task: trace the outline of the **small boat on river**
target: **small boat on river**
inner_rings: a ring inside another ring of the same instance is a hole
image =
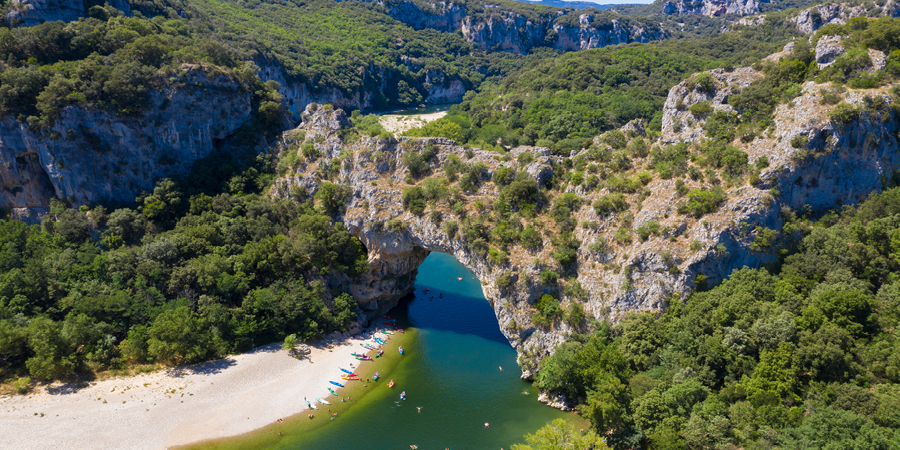
[[[401,391],[400,398],[401,400],[405,400],[406,398],[406,394],[404,390],[402,393]]]
[[[336,382],[334,381],[329,381],[330,383],[339,387],[344,387],[344,385]]]
[[[376,371],[373,377],[371,378],[375,381],[377,381],[379,376],[379,372]]]
[[[391,379],[388,385],[389,388],[392,388],[393,387],[395,383],[393,379]]]
[[[401,345],[399,348],[399,352],[402,356],[404,353],[404,351]]]

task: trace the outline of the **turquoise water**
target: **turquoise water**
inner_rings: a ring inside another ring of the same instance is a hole
[[[537,401],[537,390],[521,379],[515,352],[500,332],[494,313],[482,294],[478,280],[450,255],[433,252],[419,269],[414,297],[405,301],[389,312],[407,332],[393,337],[386,348],[386,356],[397,357],[396,366],[390,368],[386,361],[377,362],[383,380],[395,379],[397,385],[392,389],[379,385],[363,390],[364,394],[342,410],[336,420],[326,420],[317,425],[303,417],[299,422],[205,448],[253,448],[307,450],[364,449],[407,449],[414,444],[420,449],[508,449],[511,444],[522,442],[524,434],[533,432],[551,420],[562,417],[577,420],[575,416],[547,407]],[[396,352],[396,346],[402,343],[405,353],[401,358]],[[400,391],[406,391],[407,400],[400,401]]]

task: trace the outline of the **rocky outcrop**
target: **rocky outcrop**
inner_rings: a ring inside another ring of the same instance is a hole
[[[812,33],[827,24],[845,24],[851,19],[855,17],[865,17],[869,14],[867,10],[863,5],[852,5],[845,3],[829,3],[811,7],[800,11],[792,20],[797,26],[800,31],[805,34]],[[888,9],[884,11],[893,16]]]
[[[61,21],[70,22],[87,15],[82,0],[11,0],[7,20],[14,23],[29,26],[37,25],[49,21]],[[108,4],[130,16],[131,12],[130,5],[124,0],[109,0]]]
[[[73,205],[89,204],[103,200],[130,202],[143,190],[151,190],[157,179],[187,172],[194,162],[217,150],[217,144],[232,134],[250,118],[250,93],[238,82],[224,75],[208,76],[203,69],[185,67],[185,73],[167,90],[153,93],[150,107],[142,117],[123,118],[106,111],[70,106],[65,108],[54,124],[46,129],[35,130],[9,117],[0,120],[0,207],[13,211],[15,216],[34,220],[49,207],[50,198],[69,199]]]
[[[591,14],[580,14],[579,19],[579,26],[577,27],[555,24],[552,29],[556,33],[557,39],[553,47],[558,50],[567,51],[575,51],[634,42],[646,42],[664,39],[668,36],[658,28],[652,29],[636,24],[626,25],[618,20],[612,20],[602,26],[597,26],[594,22],[595,16]]]
[[[448,232],[443,224],[451,220],[461,225],[466,217],[489,217],[499,192],[489,177],[499,166],[517,168],[542,183],[562,160],[542,148],[515,148],[503,159],[496,153],[465,149],[450,140],[439,138],[361,139],[351,143],[342,141],[337,130],[341,113],[333,110],[310,111],[302,126],[322,155],[320,160],[310,161],[276,182],[271,195],[285,196],[299,187],[311,196],[323,180],[321,167],[340,167],[327,180],[349,186],[353,194],[340,221],[367,246],[372,271],[356,280],[341,280],[342,286],[354,294],[370,316],[391,307],[412,288],[418,266],[432,250],[452,254],[482,282],[483,293],[493,307],[502,332],[519,353],[525,377],[532,375],[536,362],[581,325],[556,320],[550,327],[533,324],[534,302],[549,291],[561,298],[563,309],[572,302],[580,302],[589,318],[617,320],[631,310],[663,310],[669,301],[688,296],[700,274],[713,286],[741,266],[757,267],[777,259],[768,248],[753,247],[757,235],[766,229],[779,231],[793,209],[819,211],[856,202],[882,187],[882,180],[900,166],[900,148],[897,141],[898,120],[887,106],[892,100],[886,89],[848,90],[843,101],[864,113],[848,123],[834,124],[828,116],[833,106],[821,104],[822,93],[831,86],[805,83],[800,96],[776,110],[773,129],[747,143],[736,141],[752,163],[764,156],[769,162],[755,185],[741,184],[726,188],[727,199],[718,210],[699,219],[678,213],[679,196],[674,180],[652,179],[639,194],[628,194],[632,229],[654,222],[660,231],[645,238],[616,242],[612,237],[621,226],[616,218],[600,215],[589,205],[609,191],[605,189],[587,191],[580,185],[565,188],[583,198],[583,206],[571,214],[579,225],[574,234],[579,243],[576,279],[562,282],[564,286],[577,280],[586,293],[582,297],[559,286],[541,286],[537,278],[544,269],[561,270],[553,263],[549,219],[520,219],[541,228],[545,245],[530,250],[511,244],[506,259],[492,261],[457,232]],[[467,163],[481,162],[487,168],[479,188],[457,194],[465,213],[440,203],[420,217],[405,210],[400,200],[408,179],[408,170],[400,163],[402,153],[436,150],[429,175],[441,176],[444,163],[454,154]],[[673,88],[666,103],[660,146],[683,141],[698,143],[706,138],[700,125],[704,119],[694,117],[679,130],[676,121],[688,121],[689,107],[705,101],[714,109],[732,111],[726,99],[764,75],[752,69],[710,71],[708,80],[697,76]],[[636,138],[641,135],[642,127],[634,122],[621,131]],[[607,242],[604,250],[590,250],[595,242]],[[519,155],[529,151],[532,156],[519,165]],[[687,178],[688,189],[703,186]],[[501,274],[510,281],[498,285]]]
[[[728,14],[747,15],[758,14],[760,11],[760,3],[767,3],[767,1],[753,0],[704,0],[699,2],[680,0],[668,1],[663,5],[663,14],[678,15],[697,14],[712,17]]]

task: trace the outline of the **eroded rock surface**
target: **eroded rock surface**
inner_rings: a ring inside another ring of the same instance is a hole
[[[887,88],[844,92],[842,100],[856,109],[868,111],[849,123],[834,124],[828,114],[835,107],[821,104],[822,93],[832,87],[809,82],[791,104],[778,106],[772,129],[747,142],[736,140],[734,144],[745,150],[751,163],[765,156],[769,162],[756,185],[743,183],[725,188],[727,199],[717,211],[699,218],[679,214],[675,180],[653,178],[639,194],[628,194],[633,230],[654,220],[662,231],[646,238],[614,243],[613,236],[621,226],[616,218],[600,215],[589,205],[609,192],[606,188],[587,191],[578,185],[564,188],[584,198],[583,206],[571,214],[579,225],[573,233],[581,245],[577,252],[577,280],[587,293],[582,298],[561,289],[575,280],[562,282],[562,286],[542,286],[537,278],[544,269],[562,270],[552,260],[553,220],[543,215],[543,225],[532,219],[522,219],[542,230],[544,245],[530,250],[516,244],[509,246],[508,261],[493,263],[458,233],[451,234],[443,227],[449,220],[462,224],[466,217],[491,217],[491,204],[500,196],[497,187],[487,180],[501,166],[515,168],[544,183],[562,160],[541,148],[514,148],[506,159],[495,153],[466,149],[444,138],[363,138],[346,143],[334,127],[317,127],[312,124],[341,122],[339,111],[320,109],[304,113],[306,135],[321,135],[313,141],[323,157],[307,162],[276,182],[271,194],[285,196],[299,187],[311,196],[325,180],[323,168],[340,167],[327,180],[349,186],[353,194],[340,221],[366,245],[372,270],[358,279],[343,281],[371,316],[389,308],[412,289],[417,267],[432,250],[452,254],[482,282],[482,290],[494,310],[503,333],[520,354],[525,377],[532,375],[536,361],[584,324],[570,324],[558,319],[548,327],[533,324],[534,302],[549,291],[560,297],[563,309],[571,302],[580,302],[589,318],[617,320],[627,312],[637,310],[661,311],[671,301],[688,296],[700,274],[713,286],[739,267],[758,267],[775,259],[771,249],[751,247],[761,230],[780,230],[792,210],[822,211],[844,204],[853,204],[882,187],[882,180],[900,166],[897,118],[888,106],[892,100]],[[709,82],[691,79],[672,88],[666,103],[660,145],[703,141],[702,118],[691,117],[690,106],[706,101],[714,110],[732,111],[726,99],[764,75],[752,69],[709,71]],[[470,164],[480,162],[487,168],[479,188],[459,194],[466,213],[453,212],[447,204],[437,204],[418,217],[402,207],[402,189],[431,176],[442,176],[444,163],[453,155]],[[425,177],[413,181],[401,161],[402,153],[436,151]],[[631,123],[622,132],[636,137],[641,135],[642,125]],[[607,241],[607,248],[598,254],[589,250],[592,242]],[[511,275],[513,282],[502,287],[496,282],[501,275]],[[520,165],[517,161],[524,151],[533,154]],[[439,211],[441,219],[436,221],[430,212]]]

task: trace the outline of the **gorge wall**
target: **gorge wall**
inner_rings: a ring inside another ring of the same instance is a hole
[[[311,108],[303,114],[302,133],[287,132],[286,143],[302,135],[321,153],[317,159],[305,162],[276,182],[271,194],[281,196],[302,191],[311,197],[323,181],[323,168],[338,168],[327,180],[349,186],[353,194],[340,220],[368,249],[372,271],[358,280],[341,280],[370,316],[394,306],[399,298],[411,291],[417,267],[432,250],[452,254],[482,282],[484,295],[493,307],[504,335],[520,354],[525,375],[530,375],[537,359],[584,325],[555,320],[549,327],[533,324],[534,303],[546,292],[559,296],[564,308],[571,302],[580,302],[589,318],[617,320],[630,310],[662,310],[669,301],[687,296],[700,274],[713,286],[739,267],[756,267],[777,260],[772,248],[753,247],[757,236],[765,229],[779,231],[795,210],[821,211],[858,202],[874,191],[879,191],[900,165],[898,118],[889,106],[894,101],[887,88],[846,91],[841,101],[866,112],[846,124],[835,124],[828,114],[834,107],[819,102],[830,86],[808,82],[793,103],[777,107],[774,127],[747,144],[736,140],[752,162],[765,155],[769,162],[755,185],[724,186],[728,198],[716,212],[697,218],[679,213],[675,180],[651,179],[641,193],[627,195],[633,230],[655,220],[662,231],[649,237],[616,243],[613,237],[621,223],[612,215],[600,215],[589,205],[610,191],[605,188],[588,192],[581,186],[568,186],[564,189],[585,199],[576,211],[577,272],[566,273],[552,259],[554,230],[548,216],[520,219],[541,231],[544,245],[529,250],[517,244],[509,246],[508,259],[497,263],[473,247],[461,233],[449,234],[442,224],[452,220],[463,226],[466,217],[485,218],[493,228],[491,205],[499,197],[499,188],[488,180],[499,167],[512,167],[542,182],[560,167],[561,158],[542,148],[521,147],[510,150],[509,157],[473,149],[468,151],[451,140],[440,138],[364,138],[346,143],[340,136],[349,123],[343,111],[326,108]],[[410,172],[401,162],[403,152],[437,151],[428,174],[412,183],[443,175],[444,163],[454,154],[469,165],[481,161],[487,169],[479,188],[459,194],[465,210],[453,210],[448,203],[436,202],[420,217],[404,209],[401,199]],[[672,89],[666,103],[660,145],[705,140],[699,120],[686,108],[705,101],[715,109],[730,110],[725,99],[764,75],[747,67],[733,71],[711,70],[712,88],[706,91],[685,81]],[[545,268],[576,278],[587,295],[566,294],[564,287],[573,281],[561,281],[559,285],[543,285],[537,280]],[[633,139],[643,136],[642,123],[631,123],[626,131]],[[610,244],[601,253],[589,250],[590,244],[602,239]],[[533,161],[519,167],[517,156],[530,151]],[[497,286],[500,275],[512,275],[512,284]],[[636,160],[632,174],[645,168]],[[439,221],[430,212],[440,211]]]
[[[186,71],[177,78],[170,89],[151,94],[151,107],[138,118],[119,117],[110,112],[74,106],[67,107],[53,125],[38,131],[8,116],[0,121],[0,206],[10,212],[13,217],[37,223],[38,216],[47,212],[51,198],[69,199],[73,206],[107,200],[131,203],[142,190],[150,191],[158,179],[188,172],[194,162],[216,150],[218,142],[232,134],[251,118],[251,94],[239,82],[223,75],[210,75],[203,69],[186,67]]]

